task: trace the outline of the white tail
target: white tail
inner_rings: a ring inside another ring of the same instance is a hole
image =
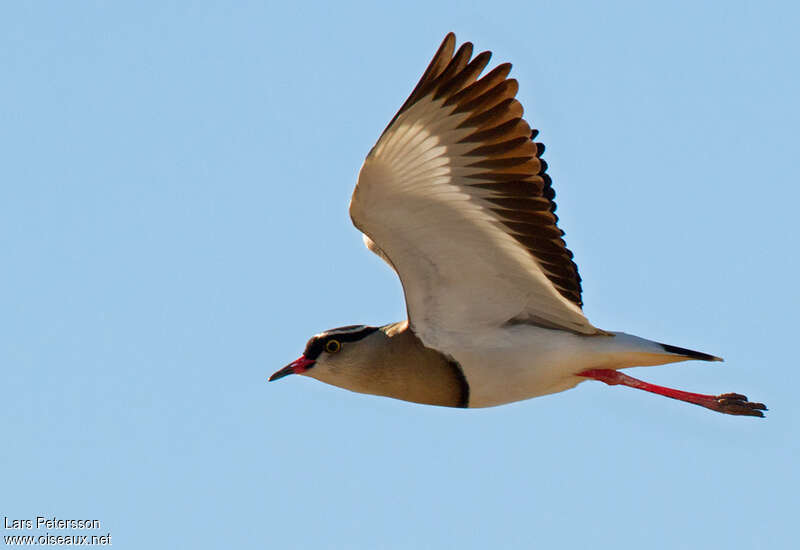
[[[652,366],[690,360],[717,361],[723,361],[723,359],[712,355],[671,345],[664,344],[621,332],[611,332],[613,339],[610,343],[615,352],[615,360],[622,364],[614,368],[623,368],[637,366]]]

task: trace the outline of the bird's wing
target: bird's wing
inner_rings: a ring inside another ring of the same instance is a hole
[[[394,268],[403,284],[411,327],[426,344],[434,346],[442,333],[467,333],[488,327],[524,323],[588,334],[600,333],[582,314],[581,287],[577,268],[556,224],[554,197],[545,162],[539,158],[544,146],[531,141],[536,134],[524,119],[522,106],[515,98],[518,82],[507,78],[511,64],[502,64],[478,79],[492,54],[486,51],[472,58],[472,44],[464,43],[454,55],[455,35],[448,34],[414,91],[388,126],[364,162],[349,208],[354,225],[365,234],[365,244]]]

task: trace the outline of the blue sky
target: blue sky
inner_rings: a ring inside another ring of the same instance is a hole
[[[796,376],[798,236],[798,10],[789,2],[628,3],[520,2],[407,2],[391,4],[250,2],[4,3],[0,11],[0,346],[2,435],[0,516],[99,519],[117,548],[586,548],[790,548],[794,543],[800,484]],[[565,234],[584,279],[585,312],[595,325],[724,356],[725,364],[689,363],[630,371],[648,381],[703,393],[740,392],[771,407],[766,420],[732,417],[629,389],[588,382],[569,392],[493,409],[466,411],[421,406],[346,392],[299,376],[268,385],[265,378],[300,354],[310,334],[352,323],[381,324],[405,318],[401,287],[392,272],[362,246],[345,210],[363,157],[412,88],[447,31],[494,53],[493,63],[512,61],[527,119],[541,131]]]

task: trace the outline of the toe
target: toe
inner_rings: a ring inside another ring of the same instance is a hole
[[[760,417],[764,417],[763,411],[768,409],[763,403],[749,402],[746,396],[734,393],[729,393],[717,396],[716,401],[720,412],[733,415],[740,415]]]

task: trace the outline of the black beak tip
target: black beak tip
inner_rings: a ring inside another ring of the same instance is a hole
[[[271,382],[282,378],[291,374],[294,374],[294,370],[291,366],[287,366],[276,372],[268,378],[268,381]]]
[[[315,361],[308,359],[304,355],[283,368],[276,372],[267,379],[271,382],[292,374],[301,374],[303,373],[314,365]]]

